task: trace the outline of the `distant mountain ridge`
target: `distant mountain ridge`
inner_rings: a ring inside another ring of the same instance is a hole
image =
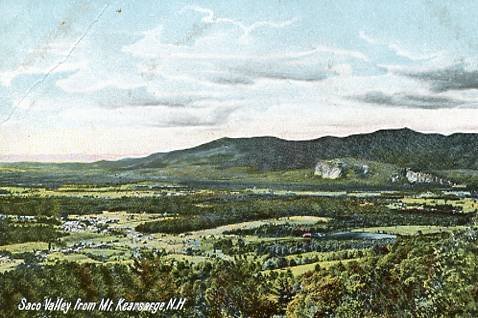
[[[349,157],[354,158],[394,164],[398,166],[424,170],[469,169],[478,170],[478,134],[472,133],[457,133],[450,135],[420,133],[407,128],[401,129],[379,130],[372,133],[351,135],[346,137],[337,137],[327,136],[312,140],[300,141],[291,141],[273,137],[229,138],[223,138],[191,148],[163,153],[157,153],[141,158],[97,162],[92,165],[124,170],[137,169],[149,169],[188,165],[211,165],[219,168],[242,167],[250,167],[259,171],[282,170],[304,168],[313,168],[319,160]]]

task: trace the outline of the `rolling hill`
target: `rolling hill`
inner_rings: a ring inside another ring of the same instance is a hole
[[[212,165],[223,168],[238,167],[249,167],[261,171],[313,168],[318,160],[350,157],[360,159],[386,163],[423,170],[466,169],[478,169],[478,134],[466,134],[460,133],[447,136],[438,134],[424,134],[406,128],[393,130],[381,130],[367,134],[359,134],[341,138],[329,136],[307,141],[290,141],[272,137],[234,138],[223,138],[193,148],[165,153],[157,153],[143,158],[96,162],[97,166],[121,169],[165,168],[169,166],[186,165]]]
[[[381,130],[372,133],[351,135],[347,137],[334,137],[328,136],[312,140],[300,141],[292,141],[271,137],[235,138],[223,138],[192,148],[162,153],[156,153],[140,158],[128,158],[115,161],[101,161],[90,163],[18,163],[0,164],[0,183],[13,183],[21,181],[28,184],[88,182],[124,182],[142,180],[245,180],[255,182],[262,180],[276,182],[318,182],[313,170],[318,161],[336,159],[363,164],[371,167],[371,173],[365,178],[359,178],[352,174],[333,182],[355,184],[387,184],[391,175],[407,168],[423,172],[428,172],[468,184],[478,184],[478,134],[458,133],[446,136],[439,134],[427,134],[405,129]]]

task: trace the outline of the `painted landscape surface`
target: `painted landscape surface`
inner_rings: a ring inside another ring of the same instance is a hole
[[[406,4],[376,1],[291,2],[209,2],[45,1],[0,2],[0,28],[5,35],[0,48],[0,317],[446,317],[478,317],[478,303],[478,71],[476,53],[476,4],[470,1],[410,1]]]
[[[466,316],[477,311],[477,210],[477,134],[427,135],[405,129],[383,131],[344,138],[324,138],[303,142],[292,142],[274,138],[222,139],[195,148],[141,158],[80,164],[52,164],[14,163],[1,165],[1,287],[2,311],[7,317],[16,315],[16,306],[22,295],[37,300],[49,295],[92,300],[104,297],[148,300],[165,299],[177,295],[189,299],[184,311],[164,315],[265,317],[287,315],[292,317],[327,316],[421,316],[430,317],[450,315]]]

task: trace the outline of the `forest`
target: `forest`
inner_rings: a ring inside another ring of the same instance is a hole
[[[61,188],[37,188],[4,187],[0,202],[0,317],[225,317],[472,317],[477,314],[478,292],[476,282],[478,201],[472,192],[436,190],[325,192],[317,192],[191,187],[144,186],[140,183],[109,186],[73,185]],[[92,303],[107,299],[135,302],[156,302],[176,298],[186,299],[184,308],[159,312],[91,311],[74,310],[67,312],[24,311],[17,309],[23,298],[38,303],[49,297]]]
[[[89,300],[95,300],[105,297],[117,298],[125,297],[131,300],[158,300],[180,295],[188,299],[188,303],[183,312],[163,313],[163,317],[268,317],[285,314],[290,317],[470,317],[478,315],[477,297],[478,253],[477,247],[478,233],[476,229],[470,228],[459,233],[446,233],[402,239],[378,249],[374,249],[366,261],[343,263],[327,268],[316,267],[313,271],[305,274],[300,278],[294,277],[290,271],[263,273],[259,264],[237,255],[232,261],[218,260],[195,264],[185,261],[170,261],[162,255],[144,254],[130,266],[65,263],[43,266],[33,263],[23,265],[0,276],[1,314],[6,317],[33,317],[28,313],[19,313],[15,309],[21,295],[36,300],[51,295]],[[110,313],[95,312],[91,315],[75,311],[70,317],[113,317]],[[129,317],[129,314],[115,313],[114,317]],[[51,317],[61,317],[52,313]],[[140,317],[150,316],[144,313]]]

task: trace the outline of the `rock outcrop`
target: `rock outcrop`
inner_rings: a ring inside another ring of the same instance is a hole
[[[451,186],[455,185],[455,183],[451,181],[441,177],[436,176],[430,173],[415,171],[409,168],[405,168],[399,173],[395,173],[390,176],[390,181],[393,183],[398,183],[421,184],[431,184]]]
[[[314,175],[321,177],[325,179],[337,179],[346,175],[348,171],[353,171],[357,175],[363,177],[367,176],[369,173],[369,166],[365,164],[354,164],[348,163],[342,160],[335,159],[333,160],[322,160],[317,163],[315,169]]]
[[[408,182],[409,182],[413,184],[417,183],[418,184],[422,183],[423,184],[432,184],[449,185],[453,185],[453,182],[450,181],[443,178],[438,177],[429,173],[420,172],[414,171],[410,169],[406,169],[405,176]]]
[[[319,176],[326,179],[335,179],[339,178],[344,175],[343,174],[346,167],[346,164],[341,161],[335,160],[332,160],[328,161],[319,161],[316,165],[314,175]]]

